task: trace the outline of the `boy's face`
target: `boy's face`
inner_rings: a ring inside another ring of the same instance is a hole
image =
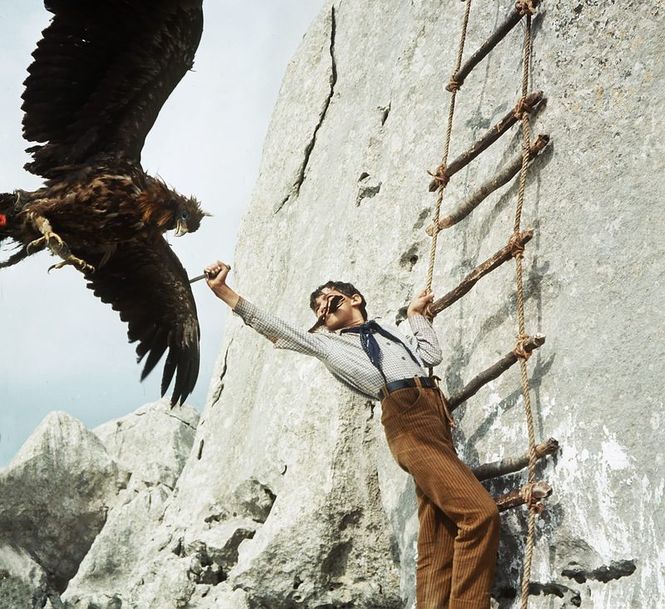
[[[316,300],[316,308],[315,313],[318,319],[325,313],[329,301],[335,297],[340,297],[341,301],[335,311],[329,311],[322,324],[330,331],[336,331],[363,322],[362,314],[359,309],[362,299],[360,295],[347,296],[338,291],[333,288],[324,288],[323,292]]]

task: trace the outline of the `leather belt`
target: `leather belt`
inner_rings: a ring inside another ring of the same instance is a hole
[[[390,394],[395,391],[406,388],[411,388],[416,387],[419,383],[422,387],[429,388],[436,388],[437,386],[436,382],[433,378],[427,377],[413,377],[390,382],[385,385],[379,391],[379,397],[381,401]]]

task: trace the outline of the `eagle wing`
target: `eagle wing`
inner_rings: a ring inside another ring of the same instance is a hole
[[[23,130],[25,139],[39,143],[28,150],[33,154],[33,162],[27,164],[25,169],[47,178],[57,177],[63,167],[91,162],[97,159],[119,159],[138,164],[145,139],[166,99],[191,66],[203,30],[202,0],[46,0],[45,6],[54,16],[33,54],[34,60],[28,69],[22,107],[24,111]]]
[[[86,273],[87,287],[93,290],[95,295],[120,313],[120,318],[128,324],[128,338],[131,343],[138,341],[136,351],[139,362],[147,356],[141,376],[141,381],[151,372],[168,348],[161,384],[161,394],[164,396],[175,374],[175,385],[171,400],[172,405],[183,402],[195,386],[199,370],[199,339],[200,333],[195,303],[186,272],[176,255],[163,237],[157,236],[143,242],[130,242],[118,248],[108,261],[91,273]]]

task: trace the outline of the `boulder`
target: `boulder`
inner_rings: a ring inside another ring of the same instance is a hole
[[[0,535],[3,541],[19,548],[21,553],[27,553],[48,575],[50,583],[56,591],[62,591],[76,572],[80,563],[106,521],[108,510],[120,489],[126,485],[127,477],[110,457],[100,440],[76,419],[63,412],[51,412],[32,434],[9,465],[0,472]]]
[[[136,575],[164,543],[164,534],[156,535],[165,510],[183,466],[191,451],[199,414],[191,407],[186,405],[172,409],[167,401],[162,400],[142,407],[129,415],[106,423],[93,430],[106,447],[109,454],[131,477],[126,489],[121,492],[114,507],[110,510],[106,524],[95,540],[63,597],[67,607],[82,609],[94,608],[113,609],[130,598],[128,588],[134,583]]]
[[[2,609],[42,609],[47,601],[52,598],[53,609],[63,609],[58,594],[52,589],[45,571],[22,549],[3,543],[0,547],[0,599],[2,599]]]

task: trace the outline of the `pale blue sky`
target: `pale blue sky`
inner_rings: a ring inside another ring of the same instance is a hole
[[[143,166],[149,173],[157,173],[182,194],[194,194],[212,214],[196,234],[170,241],[192,277],[212,258],[232,259],[239,220],[247,204],[257,174],[263,140],[284,70],[307,28],[323,5],[323,0],[205,0],[205,28],[193,71],[188,73],[167,102],[147,140],[143,153]],[[139,368],[135,362],[134,347],[126,342],[126,328],[111,309],[94,298],[78,272],[68,268],[47,275],[46,270],[55,260],[44,252],[12,268],[0,270],[0,466],[5,465],[45,415],[52,410],[66,410],[90,427],[122,415],[158,398],[162,363],[144,383],[139,383]],[[0,43],[2,95],[0,99],[0,192],[9,192],[17,188],[35,189],[41,181],[22,170],[27,144],[21,137],[20,97],[30,55],[50,17],[40,0],[0,0]],[[201,282],[194,287],[202,330],[202,362],[198,385],[188,402],[200,409],[204,402],[212,369],[221,342],[225,310]]]

